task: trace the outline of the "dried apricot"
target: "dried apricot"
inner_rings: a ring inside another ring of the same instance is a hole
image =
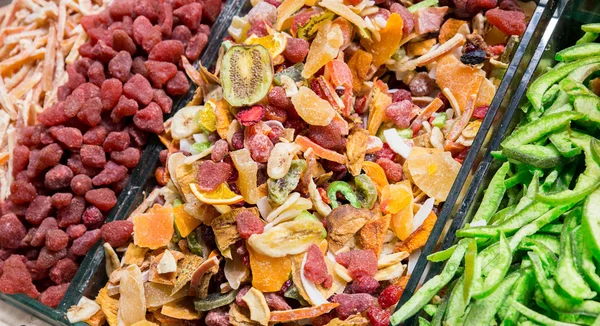
[[[134,243],[138,246],[153,249],[157,249],[166,246],[172,238],[174,232],[173,213],[171,208],[158,205],[154,205],[148,212],[138,215],[133,218],[134,228]]]

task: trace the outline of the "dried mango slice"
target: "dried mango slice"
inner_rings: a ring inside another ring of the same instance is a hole
[[[146,306],[144,293],[144,289],[141,271],[137,265],[129,265],[124,271],[121,277],[119,289],[120,296],[119,301],[119,305],[117,317],[118,324],[129,325],[135,324],[137,322],[145,320],[146,310]]]
[[[381,208],[383,212],[391,214],[395,214],[405,207],[411,204],[413,197],[413,193],[409,181],[404,181],[398,183],[389,185],[382,188],[381,203]]]
[[[291,255],[301,253],[307,250],[310,245],[319,243],[324,237],[325,231],[322,223],[316,220],[296,220],[285,222],[278,225],[261,234],[253,234],[247,241],[248,245],[261,254],[273,257],[283,257],[287,255]]]
[[[270,322],[288,322],[295,321],[303,319],[312,318],[322,315],[336,308],[340,304],[336,303],[326,303],[320,305],[306,308],[292,309],[294,310],[275,311],[271,312]]]
[[[420,248],[424,246],[428,238],[437,219],[437,215],[432,211],[423,222],[423,224],[416,229],[410,236],[401,242],[397,243],[394,252],[404,252],[411,253]]]
[[[375,183],[378,193],[381,194],[382,189],[389,184],[387,178],[383,169],[380,165],[374,162],[368,161],[363,161],[362,169],[369,178]]]
[[[425,54],[431,50],[431,49],[437,42],[436,38],[432,38],[430,39],[417,42],[411,42],[406,45],[406,52],[408,56],[420,56]]]
[[[185,238],[197,227],[203,222],[196,218],[185,211],[185,205],[180,205],[174,208],[173,207],[173,212],[175,224],[180,235]]]
[[[287,23],[288,25],[288,20],[292,15],[303,7],[305,3],[305,0],[284,0],[281,4],[277,9],[277,19],[274,28],[278,31],[282,31]]]
[[[328,21],[322,27],[318,32],[310,47],[302,73],[302,77],[307,79],[314,75],[315,73],[338,55],[339,50],[343,43],[343,35],[339,26],[335,25]]]
[[[154,308],[158,308],[168,303],[184,297],[188,295],[188,289],[185,287],[178,291],[174,294],[172,294],[173,286],[169,285],[147,282],[144,284],[146,303],[146,307],[149,309]]]
[[[194,307],[193,301],[186,298],[181,298],[181,299],[173,301],[162,306],[161,313],[163,315],[181,320],[197,320],[201,318],[201,314],[196,311]]]
[[[454,96],[459,107],[460,112],[464,112],[467,106],[467,102],[470,96],[478,94],[482,82],[485,78],[485,74],[481,69],[464,64],[452,54],[447,54],[438,59],[436,71],[436,82],[441,90],[448,88]]]
[[[231,152],[230,155],[239,175],[237,183],[240,192],[247,203],[253,205],[262,197],[257,190],[257,174],[258,168],[257,163],[252,160],[249,150],[245,148]]]
[[[416,186],[420,188],[424,193],[438,201],[445,201],[455,179],[462,165],[453,159],[450,152],[446,152],[442,150],[414,147],[406,161],[412,179]]]
[[[147,248],[143,248],[138,246],[133,243],[130,243],[125,253],[123,261],[125,265],[129,265],[134,264],[140,266],[141,266],[145,258],[145,256],[149,249]]]
[[[164,207],[160,205],[154,205],[148,212],[138,215],[133,218],[134,228],[134,244],[140,247],[143,247],[151,249],[156,249],[167,246],[173,235],[174,231],[174,227],[172,209],[169,207]]]
[[[390,227],[394,232],[398,238],[402,241],[409,237],[412,232],[413,225],[412,221],[414,216],[413,205],[413,201],[411,201],[411,204],[406,206],[397,213],[392,215],[392,218]]]
[[[448,41],[462,29],[466,30],[468,35],[469,28],[468,30],[468,25],[466,21],[452,18],[448,18],[441,27],[439,34],[439,39],[440,45]]]
[[[486,78],[483,78],[477,97],[474,108],[477,108],[483,106],[490,106],[496,92],[496,87],[493,82]]]
[[[220,75],[223,92],[223,96],[229,104],[237,107],[251,105],[263,99],[267,94],[273,80],[273,67],[270,53],[263,45],[234,45],[227,50],[222,59]]]
[[[229,103],[224,99],[222,99],[216,103],[215,113],[216,117],[216,122],[217,132],[222,139],[226,139],[230,124],[232,123],[233,119],[232,115],[231,115]]]
[[[229,205],[241,202],[244,200],[244,197],[235,193],[229,189],[228,183],[221,183],[215,190],[206,192],[198,189],[197,184],[190,184],[190,189],[197,199],[206,204],[215,205]]]
[[[105,316],[107,321],[110,326],[117,326],[117,315],[119,307],[119,300],[113,298],[108,295],[108,284],[102,288],[99,292],[97,298],[96,296],[96,301],[100,306]]]
[[[392,13],[387,21],[386,26],[379,31],[381,37],[378,41],[368,42],[364,42],[370,44],[364,44],[367,51],[373,54],[373,66],[378,67],[386,62],[395,53],[399,46],[403,36],[403,21],[399,14]]]
[[[352,74],[352,89],[355,93],[360,91],[369,71],[370,66],[373,60],[373,55],[359,48],[352,56],[348,62],[348,65]]]
[[[304,121],[311,125],[320,126],[327,126],[333,119],[335,115],[335,111],[328,101],[324,100],[308,87],[302,86],[296,94],[291,99],[298,114]]]
[[[284,283],[289,279],[292,267],[290,257],[271,257],[261,254],[250,247],[248,249],[250,260],[250,268],[252,272],[252,286],[263,292],[272,292],[279,291]]]
[[[375,84],[372,91],[372,97],[371,101],[369,105],[369,113],[367,125],[367,129],[370,135],[374,136],[377,132],[383,121],[385,117],[385,111],[388,106],[392,103],[392,98],[387,92],[388,89],[386,85],[379,80]]]

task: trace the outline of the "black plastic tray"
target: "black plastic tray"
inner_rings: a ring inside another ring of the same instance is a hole
[[[40,302],[25,295],[9,295],[0,293],[0,299],[52,325],[70,325],[66,316],[67,310],[73,305],[77,304],[84,293],[93,299],[99,290],[106,282],[106,276],[104,270],[104,251],[101,244],[96,244],[88,253],[82,262],[58,308],[54,309],[44,305]],[[148,180],[154,180],[154,172],[158,164],[160,151],[164,148],[156,136],[152,136],[143,152],[138,165],[131,173],[129,184],[124,188],[118,198],[117,204],[111,211],[107,217],[105,222],[124,219],[144,200],[149,184]],[[244,7],[243,1],[231,0],[224,5],[219,16],[211,29],[211,33],[209,41],[200,60],[206,68],[212,68],[215,64],[222,41],[226,35],[233,16],[238,14]],[[193,96],[196,87],[192,84],[188,93],[174,101],[172,114],[186,105]],[[76,325],[88,325],[83,322]],[[200,66],[197,61],[194,66]]]
[[[523,112],[517,108],[526,101],[525,94],[529,83],[555,64],[554,56],[557,51],[572,45],[584,34],[579,27],[584,23],[600,22],[600,2],[595,0],[561,0],[557,1],[549,1],[542,10],[537,27],[532,30],[532,40],[522,54],[523,59],[519,66],[520,74],[516,75],[506,94],[501,94],[499,110],[490,127],[490,131],[483,142],[475,152],[469,154],[477,157],[480,163],[474,166],[468,173],[468,177],[452,207],[447,206],[441,211],[447,210],[446,219],[453,215],[453,220],[445,235],[441,234],[441,229],[447,221],[443,221],[437,236],[444,238],[438,250],[444,250],[456,243],[455,232],[472,219],[483,198],[484,191],[500,165],[491,157],[491,152],[498,149],[502,140],[507,136],[511,134],[517,124],[523,117]],[[430,237],[428,250],[421,255],[414,272],[398,305],[397,309],[411,297],[420,279],[425,281],[442,272],[443,263],[431,264],[429,271],[424,270],[428,263],[426,256],[432,252],[435,245],[434,240]],[[416,316],[407,321],[404,325],[411,325],[416,323]],[[476,138],[485,138],[480,133]],[[532,27],[530,22],[528,33]],[[454,186],[458,187],[458,179]],[[540,0],[539,10],[542,5]]]

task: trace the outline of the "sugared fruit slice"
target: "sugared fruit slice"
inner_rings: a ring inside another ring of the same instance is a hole
[[[251,105],[256,103],[263,99],[267,94],[273,80],[273,68],[270,53],[263,45],[234,45],[223,55],[220,77],[223,90],[223,95],[229,104],[237,107]]]

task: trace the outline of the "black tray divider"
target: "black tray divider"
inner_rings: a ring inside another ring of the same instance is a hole
[[[527,49],[530,45],[533,36],[548,5],[548,2],[553,0],[541,0],[536,8],[532,17],[500,85],[497,90],[488,112],[481,125],[480,130],[476,136],[466,158],[452,187],[448,197],[442,208],[437,220],[425,245],[422,249],[420,257],[409,280],[397,307],[403,305],[414,293],[424,273],[428,264],[427,256],[433,251],[442,233],[449,218],[456,209],[455,215],[465,211],[468,207],[464,203],[456,204],[459,197],[464,191],[464,187],[473,177],[469,175],[473,169],[481,170],[481,165],[476,161],[481,160],[481,156],[480,152],[487,137],[490,137],[489,131],[495,119],[499,119],[503,114],[499,111],[500,106],[519,71],[520,65]],[[457,209],[455,205],[460,205]]]

